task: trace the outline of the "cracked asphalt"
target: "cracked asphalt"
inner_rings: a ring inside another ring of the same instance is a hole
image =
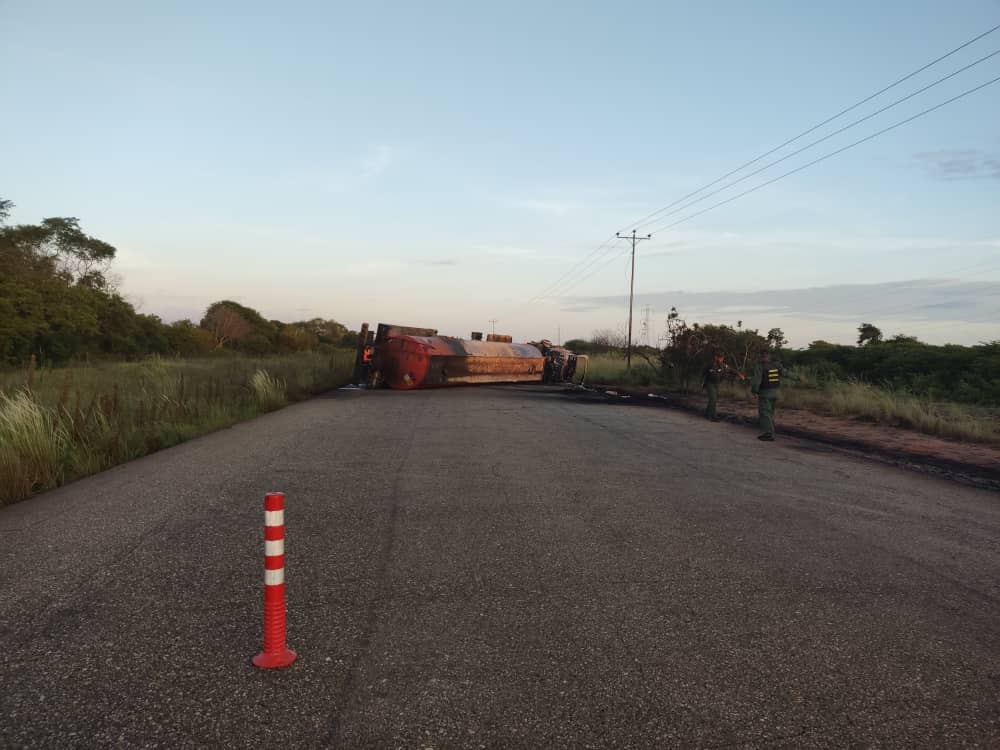
[[[341,747],[345,748],[996,747],[1000,744],[1000,495],[789,439],[759,444],[752,430],[676,411],[582,402],[543,387],[483,387],[410,393],[338,391],[145,458],[0,511],[0,746],[14,748]],[[300,659],[284,671],[257,671],[248,661],[261,647],[262,497],[270,489],[286,492],[288,640]]]

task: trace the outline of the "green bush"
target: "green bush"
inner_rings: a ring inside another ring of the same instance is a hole
[[[968,347],[955,345],[936,346],[912,341],[890,341],[863,346],[814,345],[805,350],[784,352],[785,363],[796,367],[807,366],[830,377],[855,380],[894,389],[901,389],[934,400],[943,400],[1000,407],[1000,341]]]

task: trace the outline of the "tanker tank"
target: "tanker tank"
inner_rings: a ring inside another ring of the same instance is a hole
[[[394,389],[411,389],[441,387],[466,384],[542,382],[545,368],[545,357],[539,349],[529,344],[468,340],[443,336],[425,336],[404,334],[384,336],[381,341],[376,340],[373,365],[378,380]]]

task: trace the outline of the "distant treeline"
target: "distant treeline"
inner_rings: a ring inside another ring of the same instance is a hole
[[[0,363],[23,364],[33,356],[41,364],[60,364],[85,358],[134,359],[153,354],[191,356],[225,352],[242,352],[254,355],[306,351],[326,346],[356,346],[357,335],[335,320],[316,319],[291,323],[264,319],[257,311],[229,300],[213,303],[198,323],[187,320],[166,324],[158,316],[139,313],[116,289],[109,275],[116,248],[83,232],[76,218],[45,218],[39,225],[6,225],[13,203],[0,199]]]
[[[782,330],[774,327],[763,336],[758,330],[745,328],[741,320],[736,326],[688,323],[673,308],[667,320],[667,335],[660,348],[633,347],[633,360],[644,361],[655,367],[662,382],[684,388],[699,387],[702,373],[715,353],[723,354],[731,367],[749,376],[762,350],[773,351],[786,366],[809,371],[812,381],[854,380],[905,391],[922,397],[1000,407],[1000,340],[972,346],[926,344],[911,336],[898,335],[885,340],[876,325],[864,323],[858,326],[857,346],[839,345],[819,340],[802,349],[789,349]],[[620,332],[597,330],[589,341],[575,340],[566,342],[567,347],[581,353],[623,353],[626,337]]]
[[[904,390],[935,399],[990,405],[1000,405],[1000,340],[971,346],[927,344],[905,337],[855,346],[836,345],[816,340],[805,350],[785,350],[781,354],[788,365],[810,368],[821,377],[858,380]]]

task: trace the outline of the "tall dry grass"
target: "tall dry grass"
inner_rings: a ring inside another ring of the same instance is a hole
[[[807,376],[804,384],[791,379],[782,386],[782,406],[806,409],[820,414],[849,417],[891,425],[928,434],[973,442],[1000,443],[1000,414],[997,410],[953,402],[936,401],[907,392],[862,382],[825,379],[806,367],[795,374]],[[587,382],[623,386],[645,386],[666,388],[671,385],[661,378],[657,370],[641,359],[633,359],[632,371],[628,371],[623,358],[604,355],[591,357]],[[748,386],[728,380],[721,389],[722,393],[734,397],[743,398],[748,392]]]
[[[189,360],[154,359],[133,363],[109,363],[53,369],[27,369],[0,373],[0,501],[1,505],[223,427],[345,383],[350,378],[354,356],[350,351],[304,353],[264,358],[226,357]]]
[[[284,382],[271,376],[266,370],[259,369],[249,379],[255,402],[262,411],[268,411],[280,408],[287,403],[286,392],[286,386]]]
[[[23,389],[12,393],[0,393],[0,479],[0,505],[26,496],[36,489],[45,489],[57,486],[62,480],[66,453],[69,443],[65,428],[55,411],[36,402],[29,390]]]
[[[803,408],[822,414],[851,417],[910,429],[927,434],[974,442],[1000,443],[1000,419],[994,410],[960,403],[935,401],[908,393],[855,381],[829,381],[815,388],[783,387],[782,400],[784,406]]]

